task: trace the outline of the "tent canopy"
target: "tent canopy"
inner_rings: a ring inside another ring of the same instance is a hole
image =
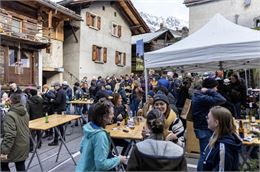
[[[226,19],[221,14],[216,14],[209,22],[196,32],[182,40],[172,45],[152,52],[146,53],[144,56],[145,68],[154,68],[172,66],[177,67],[182,70],[194,72],[212,70],[216,70],[222,67],[225,69],[233,69],[256,68],[260,68],[260,31],[258,31],[235,24]]]

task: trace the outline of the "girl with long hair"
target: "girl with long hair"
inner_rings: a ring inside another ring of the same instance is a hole
[[[223,107],[219,106],[214,106],[216,107],[211,108],[209,113],[207,123],[208,121],[208,128],[214,132],[210,139],[209,143],[205,149],[202,156],[202,163],[200,163],[198,169],[205,171],[238,171],[239,163],[239,152],[241,151],[241,147],[242,143],[241,140],[237,134],[236,129],[233,118],[231,112],[227,109]]]

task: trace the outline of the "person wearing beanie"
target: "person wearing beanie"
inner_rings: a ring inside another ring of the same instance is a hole
[[[193,125],[195,134],[199,141],[200,147],[200,157],[197,170],[199,171],[203,169],[198,168],[201,167],[202,159],[202,154],[204,150],[209,142],[209,140],[212,135],[212,131],[208,129],[207,118],[210,109],[214,106],[225,104],[226,100],[219,92],[218,94],[217,90],[218,82],[213,78],[207,78],[203,80],[202,85],[203,88],[199,89],[201,90],[195,90],[194,94],[192,97],[192,111]]]
[[[185,143],[184,136],[184,129],[183,125],[181,121],[177,116],[176,114],[171,108],[169,104],[169,100],[167,96],[164,94],[156,94],[155,96],[154,94],[153,105],[154,109],[158,109],[161,113],[163,113],[166,119],[165,122],[163,135],[165,140],[170,140],[183,147],[184,147]]]
[[[145,140],[138,143],[134,146],[129,159],[128,162],[126,171],[187,171],[187,165],[186,160],[184,156],[184,149],[178,145],[170,141],[165,141],[163,135],[165,126],[165,117],[163,113],[157,109],[153,109],[148,113],[146,122],[147,128],[151,131],[149,137]]]

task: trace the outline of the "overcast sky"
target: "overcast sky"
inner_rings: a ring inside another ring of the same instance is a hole
[[[172,16],[185,21],[188,22],[188,18],[189,14],[188,15],[189,9],[183,4],[184,0],[131,0],[138,11],[140,12],[140,11],[148,13],[151,15],[154,15],[160,17],[160,16],[165,17]],[[61,0],[51,0],[57,2]]]

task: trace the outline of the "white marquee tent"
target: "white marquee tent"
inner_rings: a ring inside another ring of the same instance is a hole
[[[212,19],[199,30],[186,38],[170,46],[151,52],[145,53],[144,57],[145,69],[172,66],[177,67],[182,70],[191,72],[214,71],[222,67],[225,69],[235,69],[256,68],[260,68],[260,31],[255,30],[235,24],[225,18],[219,14],[216,14]]]

